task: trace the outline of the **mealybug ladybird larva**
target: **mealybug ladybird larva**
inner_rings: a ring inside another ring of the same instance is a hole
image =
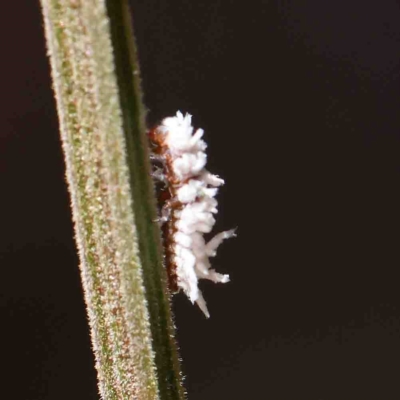
[[[161,218],[165,252],[165,262],[169,277],[171,291],[183,290],[192,302],[196,302],[208,319],[209,314],[205,301],[198,287],[198,279],[208,279],[212,281],[225,283],[229,281],[229,276],[217,273],[210,265],[209,257],[215,256],[218,247],[224,239],[236,236],[233,229],[219,233],[206,243],[203,234],[211,232],[215,222],[214,216],[217,212],[217,202],[215,198],[218,188],[225,183],[221,178],[208,172],[205,168],[207,156],[205,152],[206,144],[202,138],[204,132],[199,128],[193,135],[193,128],[191,124],[191,114],[184,115],[178,111],[175,117],[165,118],[159,126],[149,132],[149,136],[153,151],[152,158],[155,164],[159,164],[159,168],[154,169],[153,177],[163,185],[159,195],[161,211]]]

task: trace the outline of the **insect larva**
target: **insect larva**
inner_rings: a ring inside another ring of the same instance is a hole
[[[178,111],[175,117],[165,118],[159,126],[149,132],[149,136],[152,147],[154,163],[158,163],[153,175],[163,185],[159,194],[162,227],[165,251],[165,262],[169,277],[171,291],[183,290],[192,302],[196,302],[205,315],[209,318],[209,313],[204,299],[198,287],[198,279],[208,279],[215,282],[227,283],[230,276],[218,273],[211,267],[209,258],[215,256],[217,248],[223,240],[235,236],[235,230],[230,230],[219,233],[206,243],[203,234],[211,232],[215,222],[214,217],[217,213],[217,202],[215,198],[219,186],[225,184],[223,180],[205,169],[207,158],[205,151],[207,146],[202,138],[204,131],[200,129],[193,133],[193,128],[191,124],[191,114],[184,115]]]

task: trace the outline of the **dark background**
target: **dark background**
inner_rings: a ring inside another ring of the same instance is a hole
[[[220,209],[217,230],[238,226],[238,238],[225,243],[213,264],[222,272],[230,272],[232,283],[225,285],[201,284],[212,316],[209,321],[182,295],[175,296],[174,307],[189,399],[353,400],[357,399],[400,399],[400,296],[399,292],[400,196],[400,7],[396,1],[386,0],[310,0],[188,1],[132,0],[134,18],[150,125],[179,109],[193,114],[194,125],[205,128],[209,149],[209,169],[227,180],[219,195]],[[79,276],[55,110],[38,1],[0,2],[1,105],[0,112],[0,322],[1,398],[28,400],[98,399],[96,381]]]

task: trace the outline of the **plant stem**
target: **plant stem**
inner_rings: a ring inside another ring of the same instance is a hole
[[[77,245],[79,253],[81,274],[87,307],[101,395],[103,399],[150,399],[175,400],[184,398],[178,354],[175,342],[166,275],[162,262],[159,228],[155,222],[157,216],[151,178],[138,66],[127,0],[41,0],[60,125],[62,142],[66,163],[66,174],[70,192]]]

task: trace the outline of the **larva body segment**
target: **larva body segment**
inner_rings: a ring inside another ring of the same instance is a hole
[[[207,158],[205,151],[207,146],[202,138],[204,131],[200,129],[193,133],[193,128],[191,124],[191,114],[184,115],[178,111],[175,117],[165,118],[159,126],[148,133],[153,150],[153,160],[160,164],[160,168],[156,169],[153,176],[164,185],[159,193],[162,227],[165,251],[165,263],[169,277],[171,291],[175,292],[182,289],[192,302],[196,302],[208,319],[209,313],[201,292],[198,287],[198,279],[204,279],[224,283],[229,281],[229,276],[217,273],[210,265],[209,257],[215,256],[217,248],[225,239],[235,236],[234,229],[219,233],[206,243],[203,234],[211,232],[214,225],[217,212],[217,202],[215,198],[218,189],[224,182],[221,178],[212,174],[205,169]]]

